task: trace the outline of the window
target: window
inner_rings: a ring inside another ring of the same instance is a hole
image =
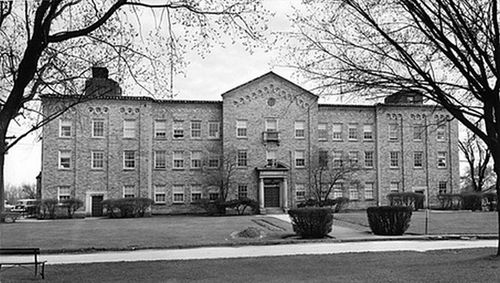
[[[174,185],[173,188],[173,203],[184,203],[184,189],[183,185]]]
[[[296,196],[296,200],[305,200],[306,191],[305,190],[305,185],[303,184],[296,184],[295,186]]]
[[[270,150],[266,151],[266,157],[267,165],[270,166],[276,166],[277,159],[276,155],[277,155],[275,150]]]
[[[363,128],[363,139],[366,140],[372,140],[373,138],[373,125],[369,124],[371,125],[364,125]]]
[[[209,138],[218,139],[220,136],[220,126],[219,122],[209,122],[208,127],[209,125],[209,131],[208,136]]]
[[[219,197],[218,188],[214,187],[210,187],[212,188],[209,188],[209,199],[210,201],[214,201],[218,199]]]
[[[238,120],[236,121],[237,133],[237,137],[247,137],[247,121],[245,120]]]
[[[248,196],[248,188],[246,184],[239,184],[238,187],[238,198],[240,199],[249,197]]]
[[[96,138],[100,138],[104,137],[104,120],[93,120],[92,123],[92,137]]]
[[[202,190],[201,185],[191,185],[191,203],[195,203],[200,201],[202,197]]]
[[[123,137],[126,138],[135,138],[135,133],[136,121],[134,120],[124,120],[123,123]]]
[[[70,199],[71,197],[71,191],[69,186],[62,186],[58,187],[58,198],[59,202],[62,202],[63,200]]]
[[[441,194],[446,194],[447,192],[447,181],[439,181],[438,184],[438,193]]]
[[[154,123],[154,137],[162,139],[162,138],[166,138],[167,126],[166,121],[162,120],[156,120]]]
[[[446,152],[438,152],[437,155],[437,167],[440,168],[446,168]]]
[[[318,126],[318,139],[322,141],[327,140],[327,124],[325,123],[319,123]]]
[[[201,162],[202,152],[200,151],[192,151],[191,154],[191,168],[194,169],[200,169],[201,167]]]
[[[166,202],[166,186],[164,185],[155,185],[154,188],[154,200],[156,204],[165,204]]]
[[[319,153],[319,164],[321,167],[325,167],[328,166],[328,151],[324,150],[320,150]]]
[[[166,167],[166,151],[155,151],[154,154],[154,159],[155,169],[165,169]]]
[[[71,151],[67,150],[62,150],[60,151],[59,152],[59,169],[70,169],[71,167]]]
[[[220,156],[216,155],[213,154],[209,156],[208,161],[208,167],[211,168],[218,168],[219,166],[219,157]]]
[[[135,189],[133,185],[127,185],[123,187],[123,197],[126,198],[134,198],[135,196]]]
[[[201,125],[202,125],[201,121],[191,121],[191,138],[201,138]]]
[[[305,138],[305,121],[295,121],[295,137],[300,139]]]
[[[333,124],[332,129],[333,134],[332,137],[333,140],[342,140],[342,124]]]
[[[358,139],[358,135],[357,124],[349,124],[348,127],[348,139],[351,140],[356,140]]]
[[[104,167],[104,152],[102,151],[92,151],[91,154],[91,168],[94,169],[103,169]]]
[[[366,168],[373,168],[374,166],[374,152],[372,151],[365,151],[364,154],[364,159],[365,163],[364,163]]]
[[[237,155],[237,166],[242,167],[246,167],[247,165],[247,150],[238,150]]]
[[[398,192],[399,190],[399,182],[391,182],[390,185],[390,192]]]
[[[333,167],[341,167],[343,165],[342,158],[342,152],[340,151],[334,151],[333,154]]]
[[[134,169],[135,167],[135,151],[126,150],[123,154],[123,168],[126,169]]]
[[[174,151],[173,154],[173,168],[176,169],[182,169],[184,168],[184,164],[183,151]]]
[[[276,119],[270,118],[272,119],[266,119],[265,122],[265,128],[266,132],[276,132],[278,129],[278,123],[277,119]]]
[[[390,166],[391,168],[395,168],[399,167],[399,152],[395,151],[391,152],[390,153]]]
[[[349,154],[349,161],[351,166],[357,166],[358,164],[358,152],[356,151],[350,151]]]
[[[414,152],[414,168],[422,168],[423,166],[423,152],[419,151],[415,151],[417,152]]]
[[[389,124],[389,140],[393,141],[398,140],[398,125],[396,124]]]
[[[70,120],[62,120],[61,118],[60,123],[59,136],[62,137],[71,137],[71,133],[72,121]]]
[[[183,121],[181,121],[177,120],[179,121],[174,121],[173,128],[173,138],[176,139],[180,139],[184,138],[184,134]]]
[[[365,200],[369,200],[374,199],[373,195],[374,189],[374,183],[372,182],[366,182],[364,188],[364,196]]]
[[[301,150],[297,151],[295,151],[295,166],[298,167],[305,167],[305,151]]]
[[[357,200],[359,199],[359,195],[358,188],[356,187],[351,187],[349,190],[349,199],[352,200]]]
[[[423,137],[423,131],[424,127],[422,125],[418,124],[414,125],[413,126],[413,140],[416,141],[421,141]]]
[[[344,185],[343,187],[344,183],[339,181],[335,183],[333,187],[333,196],[334,200],[336,198],[343,197],[343,195]]]
[[[445,125],[440,125],[439,127],[438,125],[437,132],[437,140],[439,141],[443,141],[445,140],[445,136],[446,130]]]

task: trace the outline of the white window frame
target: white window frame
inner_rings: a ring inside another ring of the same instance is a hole
[[[174,120],[172,128],[172,138],[177,140],[182,139],[184,139],[185,135],[184,130],[184,121],[182,120]]]
[[[123,198],[132,198],[136,197],[135,193],[135,186],[133,185],[124,185],[123,188]]]
[[[328,150],[322,149],[321,148],[318,152],[318,162],[319,166],[325,167],[328,166],[329,159],[329,155]]]
[[[172,157],[172,168],[175,169],[184,169],[184,152],[182,151],[174,151]]]
[[[338,168],[343,166],[343,162],[342,158],[343,152],[341,151],[333,151],[332,155],[332,159],[333,163],[332,164],[334,168]]]
[[[266,153],[266,159],[267,165],[272,166],[276,166],[277,162],[277,151],[275,150],[267,150]]]
[[[389,190],[391,193],[398,192],[399,192],[399,186],[400,182],[390,182]]]
[[[247,126],[247,120],[236,120],[236,137],[239,138],[247,138],[248,133]]]
[[[351,166],[357,166],[359,163],[359,155],[358,151],[349,151],[349,161]]]
[[[301,120],[297,120],[299,121],[295,121],[295,138],[298,139],[305,139],[305,121]]]
[[[342,129],[343,125],[340,123],[334,123],[332,126],[332,140],[335,141],[342,141]]]
[[[295,153],[295,167],[298,168],[303,168],[306,166],[305,161],[305,150],[296,150]]]
[[[364,154],[364,167],[367,168],[374,168],[374,152],[372,151],[365,151]]]
[[[166,185],[162,185],[164,184],[160,185],[154,185],[154,203],[157,204],[166,204]],[[160,200],[157,198],[161,197],[161,199]]]
[[[266,118],[265,121],[265,131],[268,132],[277,132],[279,128],[278,125],[278,119],[274,118]]]
[[[388,131],[389,140],[392,141],[397,141],[399,138],[398,131],[399,133],[399,128],[398,124],[389,124],[388,127],[389,130]]]
[[[71,138],[72,136],[72,120],[66,119],[60,119],[59,122],[59,137],[64,138]]]
[[[72,151],[70,150],[59,150],[58,161],[58,168],[64,170],[68,170],[72,169]],[[64,164],[68,164],[67,166]],[[64,158],[64,162],[63,160]]]
[[[100,150],[95,150],[97,151],[91,151],[91,169],[104,169],[104,151]],[[97,156],[99,155],[103,155],[101,157]],[[99,162],[101,166],[97,166],[95,165],[99,165]]]
[[[390,162],[389,167],[392,168],[399,168],[400,164],[399,159],[399,151],[391,151],[390,154]]]
[[[318,123],[318,140],[321,141],[326,141],[328,138],[328,130],[327,132],[328,124],[326,123]]]
[[[414,168],[423,168],[423,162],[424,164],[423,156],[423,152],[421,151],[414,151],[413,158],[413,162]]]
[[[359,200],[359,191],[357,187],[352,187],[350,188],[349,189],[349,199],[352,200]]]
[[[166,139],[167,137],[167,124],[166,120],[155,120],[154,123],[154,138],[159,139]]]
[[[443,190],[444,190],[444,194],[446,194],[448,190],[448,182],[446,181],[439,181],[438,184],[438,194],[443,194]],[[444,184],[444,189],[442,185]]]
[[[124,119],[123,122],[123,138],[135,138],[136,136],[136,120],[134,119]]]
[[[166,155],[166,151],[162,150],[158,150],[160,151],[154,151],[154,168],[157,169],[166,169],[167,159]]]
[[[424,129],[422,124],[414,124],[413,127],[413,141],[422,141],[423,139],[424,133],[423,131]]]
[[[445,141],[446,139],[446,126],[444,125],[440,125],[437,127],[436,134],[436,140],[439,141]]]
[[[351,141],[357,141],[358,139],[358,124],[348,124],[348,140]]]
[[[237,166],[240,167],[247,167],[248,165],[248,151],[245,149],[239,149],[237,152]],[[244,152],[244,157],[243,155]]]
[[[365,200],[373,200],[374,198],[374,187],[375,183],[373,182],[365,182],[364,191],[364,196]]]
[[[295,197],[297,201],[304,201],[306,198],[306,192],[305,185],[303,184],[295,184]]]
[[[343,181],[338,181],[334,184],[333,189],[333,197],[334,199],[345,196],[344,195],[344,185]]]
[[[105,127],[104,123],[105,123],[104,119],[93,119],[92,122],[92,138],[104,138]],[[98,122],[100,124],[102,124],[102,127],[97,127]]]
[[[203,195],[202,190],[202,186],[197,184],[192,184],[190,188],[191,198],[191,203],[196,203],[200,201],[202,199]],[[195,194],[196,196],[197,199],[195,199]]]
[[[71,187],[69,186],[59,186],[58,189],[58,194],[57,198],[60,204],[64,199],[70,199],[71,197]]]
[[[248,198],[248,185],[246,184],[238,184],[238,199],[247,198]]]
[[[220,157],[219,155],[211,154],[208,158],[208,168],[214,169],[219,168],[220,164]],[[216,161],[217,166],[213,166],[213,161]]]
[[[439,151],[438,153],[437,151],[437,168],[446,168],[447,166],[447,152],[443,151]]]
[[[191,160],[190,168],[193,169],[201,169],[202,163],[202,151],[191,151],[191,156],[190,160]]]
[[[367,124],[363,125],[363,140],[368,141],[374,140],[373,139],[373,125],[371,124]]]
[[[191,132],[191,138],[194,139],[201,139],[202,137],[202,121],[198,120],[194,120],[190,122]],[[199,126],[199,128],[195,128],[198,126]]]
[[[208,125],[208,138],[211,139],[219,139],[220,137],[220,122],[209,122]],[[213,130],[215,129],[216,131]]]
[[[134,150],[124,150],[123,153],[123,169],[126,170],[131,170],[135,169],[136,161],[136,151]],[[130,153],[134,154],[133,155],[133,158],[130,158]],[[134,166],[129,166],[132,165]]]
[[[172,190],[172,203],[177,204],[184,204],[185,202],[185,193],[184,186],[182,185],[173,185]],[[178,199],[179,196],[182,196],[182,199]]]

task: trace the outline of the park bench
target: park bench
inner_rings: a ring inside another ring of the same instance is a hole
[[[0,248],[0,272],[2,272],[2,267],[6,266],[8,268],[4,268],[4,270],[15,267],[22,267],[27,268],[24,266],[34,266],[35,276],[40,275],[44,280],[44,270],[46,261],[39,261],[37,256],[41,253],[39,248]],[[9,261],[8,257],[3,256],[18,256],[20,255],[33,255],[35,258],[31,261]]]
[[[0,222],[8,222],[9,219],[11,221],[9,222],[15,223],[15,222],[21,215],[21,213],[19,212],[6,211],[0,213]]]

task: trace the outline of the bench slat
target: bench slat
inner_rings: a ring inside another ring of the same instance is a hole
[[[39,255],[40,253],[40,249],[38,248],[0,248],[0,255],[25,255],[29,254],[34,255]]]

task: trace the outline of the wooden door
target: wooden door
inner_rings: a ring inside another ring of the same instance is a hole
[[[91,199],[91,215],[94,217],[98,217],[103,215],[103,204],[102,206],[103,197],[102,195],[98,195],[96,196],[92,196]]]

